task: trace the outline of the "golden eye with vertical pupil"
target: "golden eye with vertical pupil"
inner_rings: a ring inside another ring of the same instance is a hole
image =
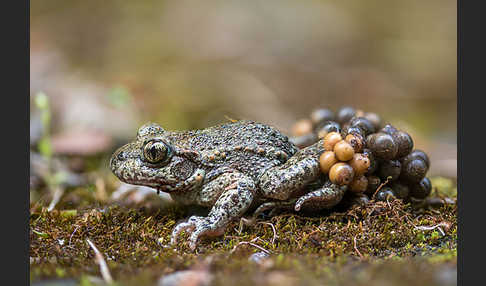
[[[147,161],[154,164],[162,161],[166,159],[168,151],[168,147],[162,142],[158,141],[150,141],[145,144],[143,151],[144,156]]]

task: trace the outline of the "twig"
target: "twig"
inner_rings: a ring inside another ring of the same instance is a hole
[[[239,242],[230,252],[230,254],[234,252],[238,246],[243,245],[241,244],[246,244],[254,247],[257,248],[262,251],[269,255],[271,254],[271,252],[251,242],[247,242],[243,241],[244,242]]]
[[[315,233],[319,231],[323,231],[322,230],[319,225],[319,227],[315,227],[314,225],[315,229],[307,235],[309,236],[309,237]]]
[[[437,228],[441,233],[443,237],[444,235],[445,237],[445,233],[442,229],[441,226],[449,226],[445,223],[443,222],[433,226],[415,226],[414,224],[415,229],[424,230],[433,230]]]
[[[86,240],[95,253],[95,255],[96,263],[99,264],[101,273],[103,278],[107,284],[112,284],[113,280],[108,267],[101,253],[93,243],[88,239],[86,239]]]
[[[347,224],[344,228],[344,230],[346,230],[350,227],[351,223],[351,222],[348,218],[347,223]]]
[[[264,240],[257,236],[258,237],[256,237],[249,242],[254,243],[256,243],[254,242],[260,241],[264,243],[266,243],[268,242]]]
[[[369,219],[372,214],[375,210],[376,206],[376,205],[377,204],[373,205],[373,207],[371,211],[369,212],[367,217],[366,220],[369,221]]]
[[[259,222],[259,224],[263,224],[268,225],[272,228],[273,232],[273,237],[271,243],[273,245],[274,245],[275,239],[279,237],[278,236],[275,228],[273,224],[272,223],[264,222]]]
[[[77,230],[79,227],[80,226],[76,226],[76,227],[73,232],[70,236],[68,245],[71,245],[71,240],[74,234]]]
[[[364,258],[360,252],[357,247],[357,242],[356,237],[355,235],[353,240],[354,242],[354,249],[357,253],[362,261],[363,258],[364,260]]]
[[[51,212],[60,200],[62,196],[64,193],[64,188],[57,186],[54,190],[53,198],[49,206],[48,207],[47,211]]]
[[[389,181],[390,176],[388,176],[386,180],[386,181],[381,184],[380,185],[373,194],[372,197],[374,199],[376,194],[382,187],[386,185]]]
[[[254,221],[253,219],[247,219],[242,217],[240,220],[238,229],[236,230],[238,234],[238,235],[242,235],[241,234],[243,230],[243,226],[246,225],[251,225],[255,222]]]

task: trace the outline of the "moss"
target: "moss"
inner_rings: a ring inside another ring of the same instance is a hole
[[[431,177],[431,182],[434,189],[436,191],[441,195],[451,197],[456,197],[457,195],[457,187],[454,181],[450,179],[442,177],[433,177],[432,179]]]
[[[219,239],[202,240],[196,253],[190,252],[184,238],[177,249],[167,247],[172,229],[177,221],[188,217],[190,210],[174,206],[157,210],[98,204],[48,212],[41,208],[31,208],[30,233],[31,280],[35,281],[47,278],[77,278],[82,285],[90,285],[85,276],[101,276],[93,251],[85,241],[88,237],[103,254],[113,277],[122,285],[140,285],[153,283],[162,275],[185,269],[207,269],[215,274],[215,284],[224,284],[234,278],[236,285],[251,285],[262,281],[284,279],[314,285],[325,283],[331,285],[352,283],[357,285],[380,281],[401,285],[405,283],[435,285],[434,271],[441,271],[443,265],[455,265],[457,254],[457,234],[456,205],[447,205],[437,209],[416,209],[397,200],[392,202],[374,202],[368,205],[336,212],[304,217],[294,214],[283,214],[245,226],[238,233],[239,223],[235,221]],[[269,259],[261,265],[247,260],[251,254],[261,250],[241,242],[252,242],[272,253]],[[433,179],[440,195],[444,194],[441,188],[455,189],[442,181]],[[276,231],[275,235],[271,226],[260,222],[271,223]],[[400,280],[407,272],[408,278]]]

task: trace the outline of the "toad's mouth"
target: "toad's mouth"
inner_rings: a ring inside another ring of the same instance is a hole
[[[178,192],[189,190],[201,185],[205,175],[203,171],[199,170],[193,173],[190,177],[185,180],[179,180],[175,179],[171,180],[164,178],[168,176],[162,176],[158,173],[160,170],[148,167],[142,164],[138,164],[133,161],[118,161],[116,162],[112,160],[111,165],[112,173],[120,180],[125,183],[135,185],[141,185],[153,188],[159,191],[169,193],[177,191]]]
[[[177,187],[177,183],[170,182],[157,177],[146,176],[139,172],[131,172],[129,169],[123,168],[120,170],[113,170],[113,173],[123,182],[128,183],[126,184],[141,185],[151,187],[161,191],[167,192],[175,190]]]

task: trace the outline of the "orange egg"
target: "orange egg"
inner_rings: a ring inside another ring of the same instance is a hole
[[[357,175],[361,175],[367,172],[367,171],[370,166],[371,162],[367,155],[366,155],[362,153],[355,153],[352,158],[349,162],[350,165],[354,170]]]
[[[368,186],[368,179],[363,175],[362,175],[354,178],[349,187],[352,192],[358,193],[362,193],[366,191]]]
[[[331,151],[333,150],[336,143],[342,140],[342,139],[341,135],[337,132],[329,132],[324,138],[324,149],[327,151]]]
[[[303,119],[298,121],[293,125],[292,130],[292,134],[295,136],[300,136],[308,134],[312,132],[313,131],[313,127],[312,122],[308,119]]]
[[[343,140],[341,140],[335,144],[334,149],[336,156],[340,161],[347,161],[352,159],[354,155],[355,154],[354,149],[347,141]]]
[[[333,151],[327,151],[323,153],[322,153],[319,159],[320,167],[322,173],[327,174],[332,166],[338,162],[338,161]]]
[[[329,178],[332,183],[339,185],[348,185],[353,179],[354,175],[354,171],[352,167],[346,163],[340,162],[341,163],[337,163],[332,166],[329,172]]]

